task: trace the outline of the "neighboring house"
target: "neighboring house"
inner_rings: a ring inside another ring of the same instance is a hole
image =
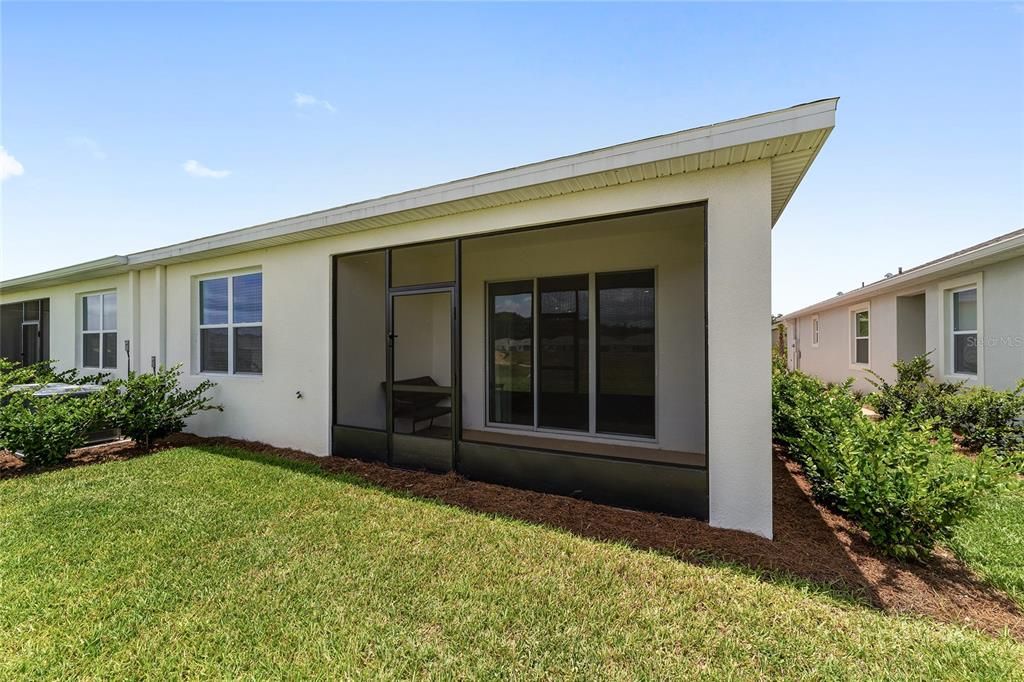
[[[59,365],[116,374],[182,363],[187,386],[211,378],[224,411],[193,417],[188,428],[198,434],[235,436],[323,454],[342,454],[443,471],[456,470],[469,477],[703,518],[715,525],[772,534],[770,335],[762,321],[770,317],[770,231],[834,126],[835,98],[742,119],[609,147],[149,250],[75,265],[1,283],[3,354],[20,359],[53,358]]]
[[[774,353],[779,355],[780,357],[787,354],[786,333],[786,327],[784,323],[773,319],[771,330],[772,348]]]
[[[856,390],[871,391],[868,369],[890,380],[896,376],[893,364],[930,351],[937,379],[947,381],[966,381],[968,385],[984,384],[998,389],[1013,388],[1024,376],[1024,230],[1018,230],[922,265],[887,276],[881,280],[786,315],[789,365],[833,383],[853,377]]]

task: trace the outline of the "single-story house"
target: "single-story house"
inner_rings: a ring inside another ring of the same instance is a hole
[[[836,98],[568,156],[122,256],[114,256],[0,283],[3,355],[28,362],[49,357],[60,366],[123,375],[181,363],[187,385],[212,378],[223,411],[200,414],[188,424],[196,434],[240,437],[317,453],[357,456],[398,465],[459,472],[468,477],[705,519],[716,525],[772,536],[770,333],[763,323],[770,316],[771,230],[835,125]]]
[[[968,385],[986,385],[1002,390],[1013,388],[1024,376],[1024,229],[1003,235],[911,269],[898,269],[879,280],[784,316],[783,321],[787,328],[787,360],[791,368],[799,369],[833,383],[853,377],[856,390],[872,391],[870,370],[891,381],[895,378],[894,362],[929,352],[937,379],[950,382],[963,381]]]

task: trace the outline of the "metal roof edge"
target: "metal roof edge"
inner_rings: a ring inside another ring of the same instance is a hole
[[[938,276],[949,270],[957,268],[976,260],[996,256],[1024,247],[1024,230],[1019,230],[997,237],[995,241],[986,242],[976,248],[972,248],[943,257],[893,276],[879,280],[840,295],[818,302],[782,316],[778,321],[783,322],[843,305],[848,305],[895,289],[899,289],[920,281]],[[1015,257],[1012,253],[1006,257]]]
[[[11,279],[0,282],[0,294],[6,289],[23,289],[38,284],[42,284],[48,281],[70,278],[76,278],[77,276],[127,265],[129,261],[128,257],[120,255],[116,255],[85,262]]]

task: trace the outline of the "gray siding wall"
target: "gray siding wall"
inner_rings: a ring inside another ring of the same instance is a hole
[[[981,267],[965,268],[957,274],[945,275],[925,284],[893,293],[883,294],[818,312],[820,334],[818,348],[812,345],[812,315],[806,315],[790,322],[790,329],[795,331],[799,340],[789,339],[790,365],[796,365],[794,354],[799,343],[799,368],[826,381],[837,382],[853,377],[856,390],[872,391],[867,368],[888,379],[896,377],[892,364],[899,358],[906,358],[913,348],[923,348],[931,352],[937,375],[947,380],[957,379],[948,375],[949,358],[940,356],[940,348],[948,350],[947,287],[952,282],[980,274],[982,283],[983,327],[983,373],[978,382],[1001,390],[1014,387],[1024,376],[1024,256]],[[851,365],[851,346],[850,309],[866,303],[870,305],[870,362],[866,369]],[[918,300],[909,297],[925,294],[923,344],[920,336],[922,310]],[[903,339],[897,333],[898,323],[905,333]]]
[[[905,361],[928,351],[926,328],[926,295],[922,293],[911,296],[901,296],[896,298],[897,312],[897,356],[899,360]]]
[[[985,362],[985,383],[997,389],[1010,389],[1024,376],[1024,257],[992,265],[985,269],[983,287]]]
[[[897,358],[896,330],[896,296],[889,294],[839,306],[819,312],[819,345],[814,347],[812,341],[812,316],[799,317],[798,324],[800,359],[799,368],[828,382],[840,383],[850,378],[854,379],[854,389],[867,392],[873,388],[867,379],[872,378],[867,370],[872,370],[889,379],[893,374],[892,365]],[[852,348],[851,309],[866,304],[870,307],[869,363],[865,366],[857,366],[852,363]]]

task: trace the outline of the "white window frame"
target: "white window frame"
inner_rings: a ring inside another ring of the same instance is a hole
[[[811,318],[812,347],[816,348],[819,347],[820,335],[820,320],[818,314],[813,314]]]
[[[234,328],[263,327],[263,296],[261,287],[261,322],[235,323],[233,304],[233,278],[253,274],[260,274],[262,280],[262,271],[259,267],[248,269],[208,274],[194,278],[193,295],[194,336],[193,345],[193,374],[223,377],[262,377],[264,372],[235,372],[235,350]],[[228,322],[220,324],[201,324],[202,317],[201,282],[227,279],[227,304]],[[226,372],[203,370],[201,363],[201,331],[205,329],[222,329],[228,329],[228,359]],[[261,367],[263,367],[263,353],[261,349]]]
[[[871,340],[872,321],[870,307],[870,301],[848,307],[848,336],[850,367],[852,369],[861,369],[870,368],[873,354]],[[857,336],[856,321],[857,314],[867,312],[869,329],[866,337]],[[864,363],[857,362],[856,350],[857,340],[866,339],[868,343],[868,362]]]
[[[938,287],[940,301],[938,357],[937,361],[942,377],[949,381],[962,381],[984,384],[984,358],[985,352],[984,333],[983,274],[979,272],[942,282]],[[978,342],[977,374],[955,373],[955,366],[953,293],[974,289],[977,289],[977,328],[975,332]]]
[[[117,297],[119,292],[115,289],[98,291],[78,294],[78,302],[77,309],[79,317],[78,326],[78,338],[79,344],[78,361],[78,367],[82,369],[97,370],[118,370],[119,352],[115,346],[113,367],[103,365],[104,351],[104,335],[110,333],[117,334],[117,340],[114,346],[122,340],[117,327],[120,325],[119,300],[115,306],[115,313],[116,323],[114,329],[106,329],[103,311],[105,297],[111,295]],[[85,300],[91,297],[100,297],[100,328],[96,330],[85,330],[86,315],[83,306]],[[85,339],[86,335],[99,335],[99,353],[97,365],[85,365]]]

